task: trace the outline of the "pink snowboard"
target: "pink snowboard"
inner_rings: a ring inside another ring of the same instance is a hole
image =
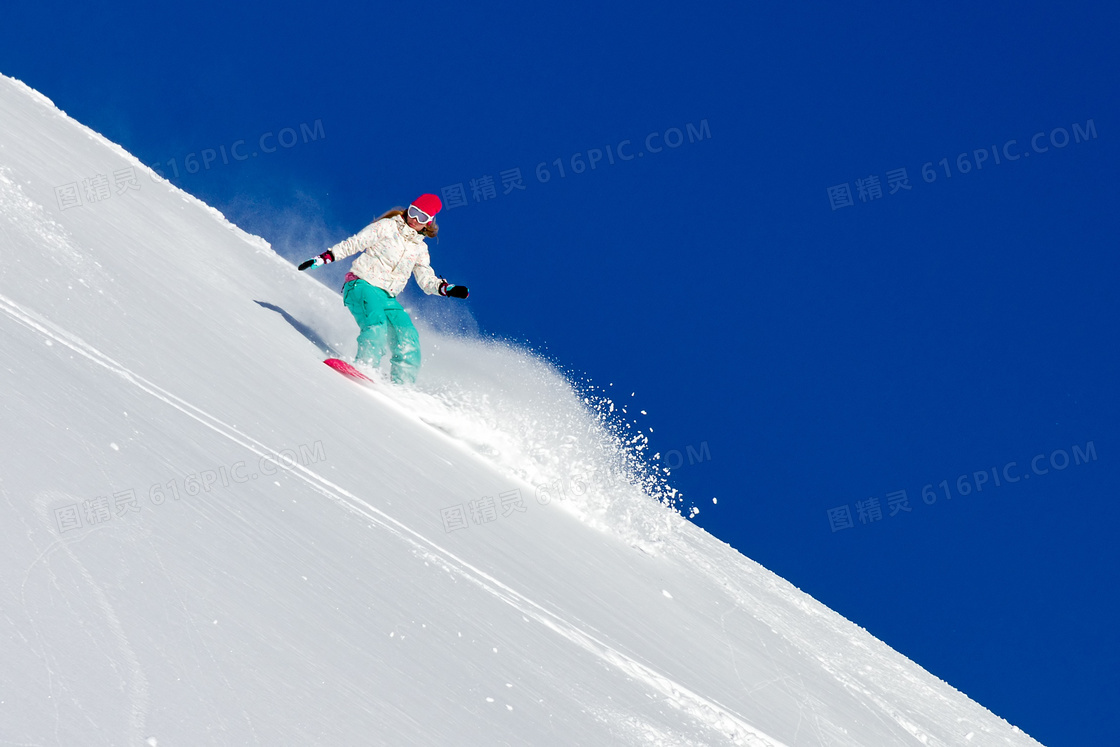
[[[344,375],[361,383],[374,384],[374,380],[360,371],[348,362],[335,358],[327,358],[324,363]]]

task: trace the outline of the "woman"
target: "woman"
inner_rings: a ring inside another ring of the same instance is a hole
[[[355,363],[377,370],[387,343],[392,352],[391,379],[393,383],[414,383],[420,364],[420,348],[417,330],[396,297],[406,287],[410,273],[425,293],[465,299],[469,292],[465,286],[449,284],[432,270],[424,237],[435,237],[439,231],[433,217],[443,208],[440,199],[432,194],[423,194],[409,205],[407,211],[393,208],[356,235],[337,244],[322,254],[299,265],[301,271],[316,267],[363,252],[353,263],[342,290],[344,303],[353,315],[360,329]]]

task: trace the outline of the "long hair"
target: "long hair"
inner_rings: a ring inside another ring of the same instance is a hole
[[[421,228],[419,232],[420,234],[429,238],[436,238],[439,230],[439,229],[434,217],[432,221]],[[380,220],[397,216],[401,216],[407,222],[405,215],[405,209],[400,207],[396,207],[387,211],[376,220]]]

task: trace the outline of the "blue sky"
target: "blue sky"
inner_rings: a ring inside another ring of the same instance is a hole
[[[426,4],[418,8],[325,2],[243,7],[204,2],[168,9],[154,3],[44,3],[9,7],[0,36],[0,72],[20,79],[293,258],[302,259],[353,233],[390,206],[462,184],[466,204],[445,210],[431,260],[438,273],[472,288],[468,306],[483,332],[528,342],[597,382],[635,395],[684,492],[702,508],[698,523],[832,607],[1046,744],[1108,744],[1120,649],[1115,642],[1117,425],[1116,134],[1117,7],[1113,4],[902,7],[865,4],[570,4],[552,9],[513,4]],[[522,190],[507,184],[519,168]]]

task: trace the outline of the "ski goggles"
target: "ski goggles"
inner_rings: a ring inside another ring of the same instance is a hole
[[[407,211],[407,216],[413,218],[423,224],[430,223],[434,217],[427,214],[415,206],[414,205],[410,205]]]

